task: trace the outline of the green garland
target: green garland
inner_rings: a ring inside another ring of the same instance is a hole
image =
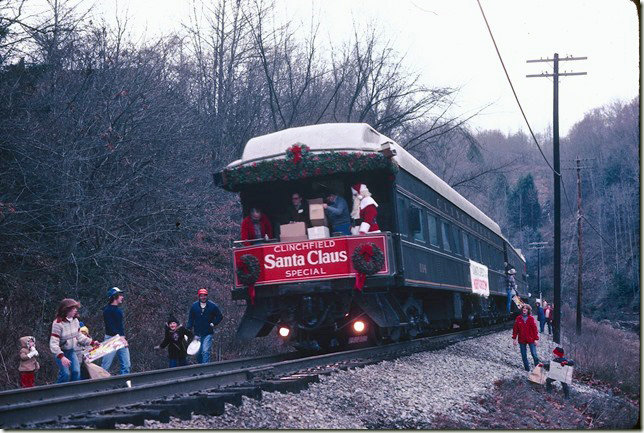
[[[227,189],[234,190],[241,185],[282,180],[287,181],[334,174],[339,173],[347,173],[382,169],[386,169],[393,173],[398,172],[398,166],[395,161],[379,153],[343,152],[334,152],[314,153],[305,145],[294,145],[286,151],[286,159],[266,160],[224,170],[223,173]]]

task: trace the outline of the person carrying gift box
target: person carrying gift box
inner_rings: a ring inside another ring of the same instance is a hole
[[[553,351],[555,358],[551,361],[559,364],[563,366],[569,366],[571,367],[575,365],[574,361],[568,359],[564,357],[564,350],[560,347],[556,347]],[[562,387],[564,394],[564,396],[567,400],[570,396],[570,388],[568,384],[564,382],[561,382]],[[552,384],[557,380],[550,378],[546,378],[546,391],[551,392],[553,386]],[[538,364],[543,367],[546,371],[550,371],[551,364],[552,363],[548,362]]]
[[[362,220],[360,226],[355,227],[351,230],[353,234],[380,233],[380,230],[377,221],[377,210],[378,204],[372,197],[370,192],[365,184],[357,183],[350,188],[353,195],[353,209],[351,215],[352,218]]]
[[[35,357],[39,356],[35,346],[35,338],[32,336],[24,336],[19,339],[21,347],[19,353],[20,360],[19,369],[21,388],[27,388],[35,386],[35,374],[39,369],[39,364]]]

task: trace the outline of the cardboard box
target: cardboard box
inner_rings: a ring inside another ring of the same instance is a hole
[[[306,226],[304,222],[297,222],[293,223],[280,225],[280,240],[283,242],[291,242],[307,240]]]
[[[330,235],[329,228],[325,226],[316,226],[318,227],[314,227],[308,228],[308,237],[310,240],[317,239],[321,239],[330,237]]]
[[[315,227],[320,226],[328,226],[327,221],[323,205],[323,198],[316,198],[308,200],[309,210],[309,214],[311,225]]]
[[[549,379],[557,380],[563,383],[572,384],[573,366],[563,365],[563,367],[560,363],[552,361],[547,375]]]

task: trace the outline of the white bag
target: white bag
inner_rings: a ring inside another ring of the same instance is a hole
[[[200,349],[201,344],[199,339],[195,337],[192,341],[188,346],[187,350],[187,354],[192,356],[198,353]]]

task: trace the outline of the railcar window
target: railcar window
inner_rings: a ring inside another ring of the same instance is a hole
[[[409,221],[410,235],[415,241],[426,242],[426,226],[425,215],[421,208],[413,204],[410,204],[409,211]]]
[[[455,227],[454,232],[454,239],[455,253],[458,255],[462,255],[461,240],[461,231],[460,229]]]
[[[397,203],[398,222],[399,226],[398,229],[401,236],[407,237],[407,224],[406,211],[405,200],[403,196],[398,196]]]
[[[451,252],[452,250],[450,243],[450,232],[448,223],[443,221],[441,225],[442,229],[443,249],[446,251]]]
[[[430,213],[428,216],[429,222],[429,235],[430,243],[435,246],[440,247],[438,231],[438,227],[437,220],[436,216],[435,216]]]
[[[468,238],[469,238],[468,234],[464,231],[462,232],[463,244],[463,250],[464,256],[467,260],[470,256],[469,255],[469,242]]]

